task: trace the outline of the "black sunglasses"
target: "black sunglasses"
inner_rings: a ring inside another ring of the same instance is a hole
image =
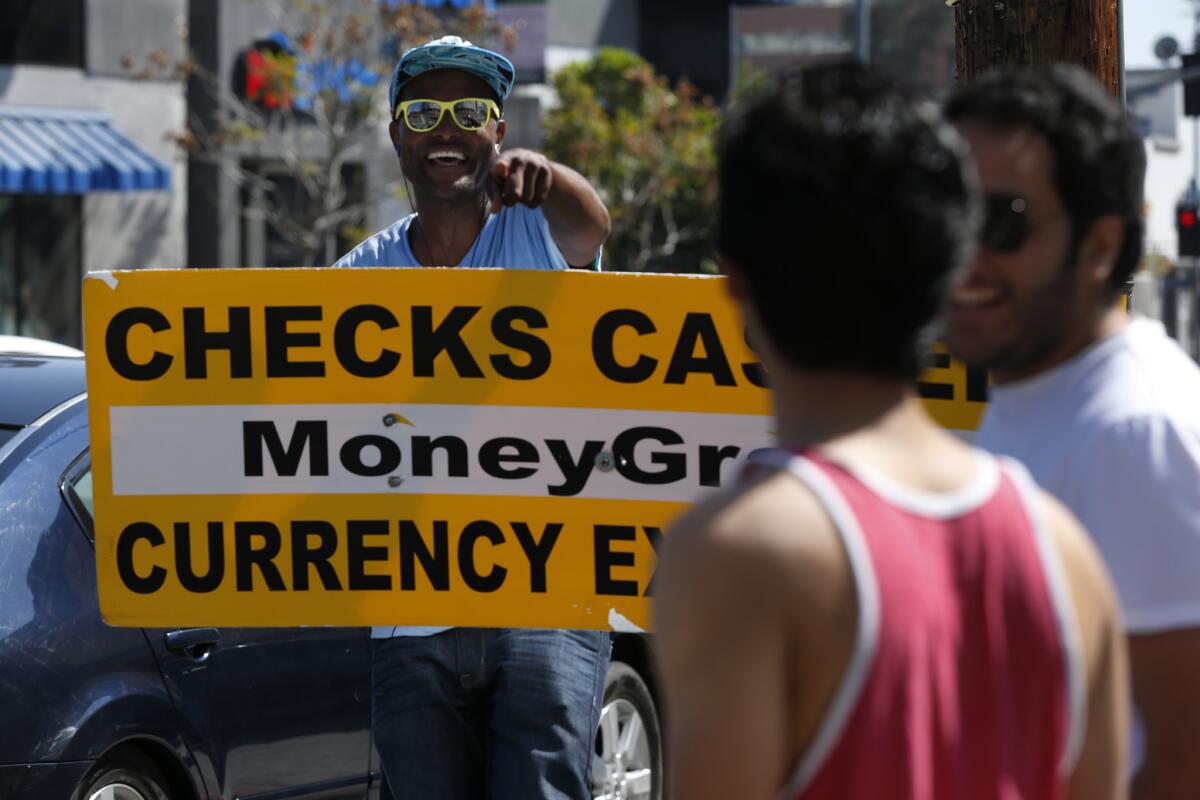
[[[999,253],[1012,253],[1021,248],[1028,238],[1031,228],[1026,212],[1028,203],[1020,195],[1004,193],[990,193],[985,195],[985,216],[979,242],[985,247]]]

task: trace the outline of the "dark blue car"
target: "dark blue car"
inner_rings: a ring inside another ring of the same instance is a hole
[[[83,358],[0,354],[0,721],[0,800],[190,800],[194,798],[378,798],[378,769],[372,765],[369,720],[369,640],[364,628],[212,629],[158,630],[108,627],[98,612],[92,531],[87,409]]]
[[[196,628],[176,630],[117,628],[104,624],[98,610],[91,510],[91,476],[83,358],[58,347],[0,336],[0,800],[181,800],[386,799],[370,737],[370,642],[366,628]],[[658,800],[662,795],[661,744],[645,637],[617,636],[592,774],[595,798]]]

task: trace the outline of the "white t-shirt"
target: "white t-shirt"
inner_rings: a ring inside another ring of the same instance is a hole
[[[1118,333],[1094,345],[1066,363],[1022,382],[993,387],[992,401],[975,442],[981,447],[1022,460],[1039,484],[1060,499],[1082,521],[1100,550],[1114,579],[1124,611],[1125,629],[1134,635],[1200,626],[1200,369],[1156,323],[1138,318]]]

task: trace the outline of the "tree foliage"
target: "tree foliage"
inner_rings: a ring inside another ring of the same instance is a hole
[[[716,164],[714,139],[720,116],[715,104],[684,79],[672,86],[645,59],[624,49],[602,48],[593,59],[566,66],[553,77],[559,103],[545,116],[545,150],[547,155],[582,172],[597,189],[611,212],[612,232],[606,245],[605,269],[629,271],[712,272],[716,269],[709,238],[714,218]]]

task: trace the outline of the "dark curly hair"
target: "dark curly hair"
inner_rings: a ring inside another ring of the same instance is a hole
[[[1076,248],[1093,221],[1102,216],[1119,215],[1125,222],[1125,240],[1109,280],[1110,298],[1124,291],[1141,257],[1145,232],[1144,211],[1144,181],[1146,161],[1143,141],[1128,116],[1092,75],[1075,66],[1058,65],[1042,69],[1004,69],[990,72],[971,85],[956,91],[947,102],[945,114],[953,122],[972,120],[997,129],[1028,128],[1046,140],[1054,156],[1054,182],[1071,219]]]
[[[977,230],[979,201],[973,169],[966,165],[965,146],[934,107],[918,103],[877,73],[858,65],[840,64],[785,71],[733,109],[720,130],[718,248],[745,275],[753,305],[776,350],[794,366],[807,369],[847,369],[915,380],[932,343],[935,323],[950,281],[969,258]]]

